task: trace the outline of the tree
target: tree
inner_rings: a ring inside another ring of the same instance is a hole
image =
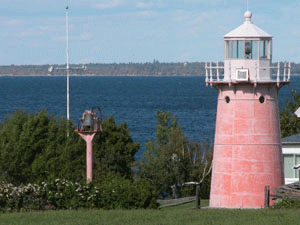
[[[158,193],[162,196],[168,196],[172,192],[172,185],[175,192],[179,190],[181,185],[182,184],[188,181],[200,181],[206,161],[210,166],[211,160],[208,156],[211,151],[211,148],[203,145],[200,149],[198,144],[188,141],[177,121],[177,117],[173,116],[171,122],[170,113],[162,112],[163,111],[157,111],[156,119],[158,123],[156,129],[156,140],[150,139],[146,145],[146,150],[140,162],[139,169],[140,176],[149,179],[156,187]]]
[[[299,108],[300,104],[300,93],[296,90],[292,90],[292,96],[290,99],[286,100],[284,108],[280,110],[280,121],[281,135],[283,138],[289,136],[296,134],[300,132],[300,119],[293,113]]]
[[[135,160],[135,155],[138,151],[140,147],[139,143],[133,141],[130,135],[130,131],[127,127],[127,123],[125,122],[120,125],[115,125],[115,119],[110,115],[103,123],[103,133],[95,138],[93,150],[94,152],[94,165],[96,173],[95,179],[99,182],[105,178],[106,174],[110,173],[117,174],[123,177],[128,178],[132,178],[132,171],[131,169],[134,164]]]
[[[53,116],[49,116],[47,112],[43,110],[38,113],[32,113],[28,114],[22,109],[17,111],[12,115],[8,116],[0,125],[0,179],[16,184],[45,181],[50,179],[63,178],[75,182],[85,182],[86,160],[86,146],[85,142],[75,131],[75,126],[71,120],[69,124],[64,118],[57,119]],[[105,177],[107,173],[117,174],[127,178],[132,177],[131,165],[134,161],[134,156],[139,148],[139,144],[133,142],[126,124],[116,125],[113,117],[109,116],[103,123],[104,132],[95,139],[94,146],[94,175],[96,180]],[[66,137],[68,123],[70,127],[70,136]]]
[[[33,113],[27,114],[23,109],[15,111],[13,115],[8,116],[0,126],[0,178],[16,184],[42,181],[52,178],[66,177],[70,180],[70,174],[64,171],[68,167],[63,156],[70,146],[72,146],[71,153],[77,156],[75,160],[71,162],[73,166],[77,166],[76,163],[84,160],[84,155],[75,153],[84,146],[82,141],[77,137],[75,133],[68,138],[66,136],[66,130],[67,122],[63,119],[58,120],[53,116],[49,116],[47,112],[43,110],[35,114]],[[78,180],[83,177],[78,175],[79,171],[76,171]],[[81,141],[82,143],[78,145]]]

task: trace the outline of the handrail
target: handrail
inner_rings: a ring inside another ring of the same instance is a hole
[[[280,82],[288,82],[290,81],[291,71],[291,63],[289,62],[284,62],[282,68],[280,62],[278,62],[276,66],[262,67],[256,67],[256,71],[260,70],[261,69],[269,69],[270,71],[271,81],[277,82],[278,86]],[[206,85],[211,84],[215,82],[227,82],[231,83],[231,76],[229,76],[229,80],[225,80],[224,78],[225,68],[224,66],[219,66],[219,65],[218,61],[214,66],[212,62],[209,63],[205,62],[205,67],[206,73],[205,71],[206,80],[205,78]],[[266,82],[266,80],[259,81],[257,78],[257,72],[254,76],[255,83]],[[273,73],[272,75],[271,70],[273,70],[276,69],[276,80],[272,79]],[[232,68],[230,62],[229,65],[229,71],[232,71]]]

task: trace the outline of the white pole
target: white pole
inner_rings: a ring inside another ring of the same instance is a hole
[[[283,81],[286,81],[286,72],[287,64],[288,63],[284,62],[284,70]]]
[[[290,77],[291,67],[291,63],[289,61],[288,70],[288,80],[286,81],[290,81]]]
[[[67,77],[67,127],[67,136],[69,136],[69,129],[70,111],[70,99],[69,79],[69,47],[69,31],[68,14],[68,5],[66,8],[66,37],[67,55],[67,63],[66,67]]]
[[[212,68],[212,62],[210,62],[210,82],[214,81],[213,80],[213,76],[212,78],[213,75]]]
[[[277,82],[281,81],[280,80],[280,63],[278,60],[277,71]]]
[[[206,78],[206,85],[208,82],[208,69],[207,62],[205,62],[205,66]]]
[[[217,81],[221,80],[219,78],[219,66],[217,61],[216,65],[217,71]]]

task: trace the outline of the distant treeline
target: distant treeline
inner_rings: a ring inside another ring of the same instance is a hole
[[[199,62],[171,63],[162,63],[156,60],[152,62],[142,63],[111,63],[107,64],[95,63],[86,64],[86,69],[84,70],[81,69],[82,65],[70,65],[71,70],[70,74],[79,75],[88,75],[111,76],[122,76],[126,75],[133,76],[190,76],[205,76],[205,62]],[[37,76],[44,75],[65,75],[67,71],[57,68],[66,68],[66,65],[10,65],[8,66],[0,66],[0,75],[9,75],[24,76],[33,75]],[[291,74],[294,75],[300,74],[300,64],[291,63]],[[50,72],[48,71],[51,66],[54,69]],[[223,62],[219,62],[219,66],[223,66]]]

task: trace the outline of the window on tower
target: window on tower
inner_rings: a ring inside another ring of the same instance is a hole
[[[245,43],[245,58],[248,59],[257,59],[258,57],[258,41],[247,40]]]
[[[271,41],[269,40],[239,40],[226,40],[225,43],[225,59],[270,59],[271,57]]]
[[[265,59],[270,58],[270,55],[268,54],[270,50],[268,49],[270,49],[269,46],[270,44],[268,40],[261,40],[260,43],[260,57],[261,59]]]
[[[232,58],[235,59],[243,59],[244,57],[244,41],[241,41],[236,40],[232,41]]]
[[[252,59],[258,59],[258,49],[259,51],[258,46],[258,41],[251,41],[252,43]]]
[[[252,59],[252,41],[246,41],[245,44],[245,53],[246,59]]]
[[[238,58],[238,41],[232,41],[232,58],[234,59]]]
[[[257,40],[235,40],[231,41],[227,40],[225,42],[225,59],[258,59],[259,57],[259,41]],[[263,54],[267,55],[268,50],[265,50],[267,51]],[[265,48],[268,49],[268,48],[269,47]]]
[[[226,59],[230,59],[231,57],[231,50],[230,41],[225,41],[225,57]]]
[[[244,57],[244,41],[238,41],[238,57],[236,58],[240,59],[243,59]]]

